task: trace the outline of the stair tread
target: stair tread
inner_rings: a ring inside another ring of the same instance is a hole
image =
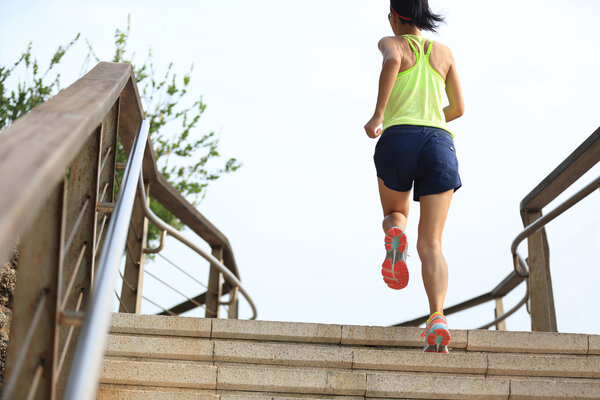
[[[144,387],[128,386],[108,384],[101,384],[99,388],[97,400],[162,400],[166,399],[173,400],[202,400],[206,399],[221,400],[291,400],[314,399],[325,400],[329,399],[342,400],[364,400],[364,396],[355,396],[295,394],[276,392],[237,391],[223,390],[211,390],[157,387]],[[410,400],[408,399],[397,399],[400,400]]]
[[[476,330],[452,330],[451,352],[447,354],[422,353],[422,328],[361,326],[351,325],[213,319],[126,314],[115,314],[105,349],[106,353],[98,394],[99,399],[177,399],[257,400],[278,399],[283,400],[327,398],[343,399],[386,398],[406,399],[427,398],[472,399],[565,399],[569,398],[588,399],[597,398],[600,391],[600,335],[534,332],[516,332]]]
[[[175,386],[183,388],[200,388],[221,390],[307,394],[407,398],[417,398],[425,396],[468,399],[506,399],[509,393],[515,394],[515,386],[521,395],[536,396],[531,398],[551,398],[549,393],[569,393],[574,389],[583,400],[589,398],[600,389],[600,379],[542,378],[522,378],[459,374],[372,371],[365,372],[357,371],[338,372],[324,369],[292,368],[287,369],[270,366],[244,364],[199,368],[188,362],[176,362],[144,363],[144,368],[131,366],[140,361],[125,362],[119,359],[118,365],[103,369],[112,371],[111,379],[106,379],[103,370],[102,383],[126,384],[144,385],[145,375],[161,377],[148,382],[148,386]],[[177,382],[165,382],[174,370],[180,377]],[[546,385],[552,381],[551,389],[538,390],[541,385]],[[116,361],[108,359],[104,364],[110,364]]]
[[[323,345],[292,343],[219,340],[158,336],[111,334],[108,339],[106,349],[106,356],[172,360],[206,361],[320,368],[432,372],[467,373],[509,376],[532,376],[600,378],[600,356],[541,354],[492,353],[476,352],[440,354],[423,353],[419,350],[361,347],[353,347],[341,345]]]
[[[185,336],[224,339],[295,342],[302,343],[321,343],[351,345],[400,347],[422,347],[421,328],[407,327],[389,327],[285,322],[218,319],[113,313],[112,333],[154,334],[168,336]],[[452,330],[452,348],[474,351],[564,354],[600,354],[600,335],[563,333],[474,330]]]

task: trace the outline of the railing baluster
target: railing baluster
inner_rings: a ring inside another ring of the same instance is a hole
[[[63,250],[64,254],[68,252],[75,236],[78,232],[78,228],[82,221],[88,206],[90,202],[90,198],[88,196],[80,209],[79,213],[71,229],[71,231],[64,246]]]
[[[31,380],[39,361],[43,359],[47,368],[43,369],[39,384],[41,393],[53,393],[55,389],[53,383],[53,367],[56,361],[55,346],[57,336],[55,323],[59,297],[59,268],[64,257],[62,252],[65,234],[66,183],[64,179],[54,188],[33,225],[28,230],[22,237],[17,274],[17,283],[11,324],[10,341],[5,374],[8,378],[4,389],[3,400],[26,399],[29,392]],[[31,307],[37,301],[36,307]]]
[[[119,268],[119,274],[122,280],[124,285],[130,290],[133,292],[137,291],[136,290],[136,287],[135,287],[128,282],[124,277]]]
[[[29,392],[27,396],[27,400],[32,400],[34,399],[37,392],[41,379],[44,368],[44,366],[42,362],[40,362],[36,368]]]
[[[103,171],[105,166],[106,166],[112,152],[112,147],[108,147],[105,151],[104,153],[105,153],[104,157],[102,159],[98,174],[100,175]]]
[[[70,326],[68,332],[63,349],[60,354],[56,369],[56,373],[55,377],[60,376],[67,354],[72,339],[75,326]],[[80,292],[78,297],[76,306],[75,311],[79,311],[82,303],[84,292]]]
[[[65,290],[64,291],[62,300],[60,304],[59,311],[63,311],[64,310],[71,291],[76,277],[83,260],[85,252],[87,248],[87,243],[84,243],[82,246],[78,257],[69,281]]]
[[[204,305],[200,303],[195,300],[190,298],[182,292],[177,289],[171,285],[167,283],[155,275],[150,272],[150,271],[146,270],[145,273],[146,273],[169,288],[175,292],[179,294],[187,300],[199,307],[204,307]]]
[[[129,313],[129,310],[127,310],[125,305],[123,305],[122,301],[121,303],[121,299],[118,294],[116,290],[116,288],[114,291],[115,295],[117,298],[120,304],[125,308],[127,313]]]
[[[18,388],[16,388],[19,376],[22,373],[23,365],[26,361],[26,356],[30,348],[34,334],[39,323],[48,298],[48,293],[44,291],[38,302],[26,333],[21,343],[12,368],[7,368],[10,372],[10,379],[8,379],[4,388],[3,399],[10,399],[20,396],[14,391],[21,392],[24,390],[23,385]],[[42,358],[38,358],[39,361]]]
[[[109,217],[105,214],[102,218],[102,219],[98,233],[97,239],[94,246],[94,253],[97,254],[99,248],[103,238],[104,229],[108,220]]]
[[[121,290],[121,296],[122,304],[126,304],[128,309],[135,313],[141,313],[142,291],[145,257],[144,251],[148,227],[148,223],[144,215],[143,206],[139,203],[144,200],[138,193],[135,198],[128,234],[126,246],[127,250],[125,263],[123,284]],[[125,308],[120,308],[119,311],[124,312]],[[136,289],[131,291],[129,286]],[[145,188],[148,192],[149,187]]]
[[[168,310],[156,303],[144,296],[142,296],[143,299],[149,302],[159,308],[163,310],[163,312],[164,312],[172,316],[176,316],[178,315],[172,312],[173,311]]]
[[[92,246],[86,246],[86,250],[81,250],[84,243],[94,243],[96,235],[96,218],[95,205],[98,201],[99,191],[98,173],[102,157],[103,135],[108,128],[107,123],[115,113],[115,105],[102,120],[88,137],[71,163],[67,194],[66,225],[70,231],[64,247],[64,259],[61,265],[59,280],[59,317],[77,308],[78,298],[81,293],[90,293],[91,289],[90,280],[90,272],[93,267],[93,251]],[[54,370],[55,396],[60,399],[63,394],[67,376],[63,372],[70,368],[75,349],[69,347],[68,343],[73,336],[77,340],[79,333],[79,328],[73,331],[72,326],[62,325],[59,318],[56,328],[56,336],[57,340]],[[61,357],[65,367],[59,372],[56,368]],[[80,211],[76,208],[83,203]]]
[[[162,258],[170,264],[188,277],[193,280],[204,288],[208,290],[208,286],[204,284],[193,276],[174,263],[174,262],[167,258],[163,255],[159,253],[157,253],[158,256]]]
[[[222,290],[222,275],[215,265],[211,265],[209,275],[207,296],[206,299],[206,309],[205,318],[219,318],[219,306]],[[212,254],[218,261],[223,262],[223,249],[220,247],[216,247],[212,249]]]
[[[503,299],[498,297],[495,301],[495,318],[497,318],[503,315],[504,314]],[[506,322],[507,321],[503,320],[502,321],[498,321],[496,324],[496,330],[506,330]]]

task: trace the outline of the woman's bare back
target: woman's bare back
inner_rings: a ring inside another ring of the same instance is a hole
[[[441,43],[434,41],[429,60],[432,67],[445,81],[449,70],[453,63],[453,57],[449,48]],[[416,63],[416,56],[409,44],[409,40],[402,36],[393,36],[401,56],[401,64],[398,73],[408,70]],[[427,51],[430,41],[426,39],[424,49]],[[418,48],[415,46],[418,52]]]

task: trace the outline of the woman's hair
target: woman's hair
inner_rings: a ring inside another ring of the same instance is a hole
[[[433,13],[428,4],[428,0],[391,0],[391,12],[399,16],[401,23],[408,23],[417,27],[422,30],[426,30],[436,32],[436,28],[444,21],[444,17],[442,15]]]

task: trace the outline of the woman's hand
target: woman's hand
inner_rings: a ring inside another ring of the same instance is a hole
[[[376,138],[381,135],[381,128],[378,127],[382,123],[383,119],[381,116],[375,115],[367,122],[367,123],[364,127],[365,130],[367,135],[371,138]]]

